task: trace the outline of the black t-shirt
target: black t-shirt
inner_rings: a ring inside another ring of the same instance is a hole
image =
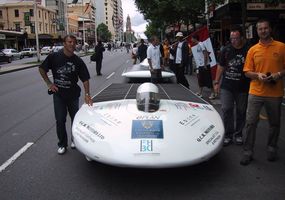
[[[60,52],[50,54],[44,61],[41,65],[40,68],[44,69],[47,73],[50,69],[53,75],[54,83],[60,90],[55,94],[65,99],[75,99],[79,97],[81,90],[77,83],[79,78],[83,82],[84,82],[90,79],[90,76],[86,65],[81,58],[76,55],[69,57],[64,54],[62,49]]]
[[[245,76],[243,70],[245,60],[248,49],[248,45],[244,45],[241,49],[235,49],[232,45],[228,45],[222,50],[219,65],[224,68],[223,76],[222,81],[221,88],[224,89],[236,92],[248,92],[249,88],[250,79]]]

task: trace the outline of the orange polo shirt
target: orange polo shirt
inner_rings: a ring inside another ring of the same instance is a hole
[[[281,42],[273,40],[270,44],[265,45],[259,42],[259,43],[250,48],[247,54],[245,63],[243,71],[246,72],[250,71],[253,72],[257,72],[266,74],[267,72],[274,73],[279,72],[285,69],[285,44]],[[252,94],[257,96],[270,97],[283,97],[284,93],[283,79],[278,79],[276,84],[265,83],[258,80],[252,80],[250,84],[249,94]]]

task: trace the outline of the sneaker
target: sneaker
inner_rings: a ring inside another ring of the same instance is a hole
[[[223,143],[224,146],[229,146],[227,145],[231,144],[232,140],[231,138],[227,137],[225,137]]]
[[[61,155],[64,154],[66,152],[66,148],[64,147],[59,147],[57,152],[59,152],[57,153]]]
[[[75,149],[76,148],[74,142],[71,142],[71,149]]]
[[[241,158],[240,164],[244,166],[249,165],[252,160],[253,160],[252,156],[248,155],[243,155],[242,160]]]
[[[214,93],[211,93],[211,95],[209,97],[210,100],[212,100],[216,98],[218,96]]]
[[[203,97],[201,93],[197,92],[196,95],[201,98]]]
[[[276,151],[268,151],[267,156],[267,160],[271,162],[273,162],[277,160],[277,155]]]
[[[244,144],[243,143],[243,139],[242,136],[236,136],[235,139],[235,144],[240,145]]]

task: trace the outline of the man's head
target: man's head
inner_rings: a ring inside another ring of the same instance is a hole
[[[73,35],[66,35],[63,40],[64,50],[64,52],[68,55],[73,55],[74,52],[76,48],[77,40],[75,36]]]
[[[241,48],[243,44],[243,34],[242,29],[238,26],[233,27],[230,31],[230,41],[233,47],[236,48]]]
[[[178,41],[181,41],[183,38],[183,33],[181,32],[177,32],[176,37]]]
[[[199,42],[199,36],[197,34],[193,34],[195,35],[192,35],[191,39],[194,44],[195,42],[195,44]]]
[[[263,40],[267,40],[271,38],[271,31],[272,33],[271,25],[269,21],[270,20],[265,19],[261,19],[257,22],[256,26],[257,30],[257,33],[260,39]]]
[[[151,37],[151,40],[150,40],[153,45],[153,46],[157,46],[159,44],[159,40],[157,36],[155,36],[155,35]]]

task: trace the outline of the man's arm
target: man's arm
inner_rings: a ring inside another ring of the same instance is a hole
[[[215,92],[218,93],[220,89],[220,82],[222,75],[224,71],[224,67],[223,67],[219,65],[218,65],[216,73],[216,77],[213,83]]]
[[[85,93],[84,95],[85,97],[84,96],[85,103],[89,105],[90,106],[94,105],[93,104],[93,101],[91,97],[90,92],[89,80],[87,80],[83,82],[83,85]]]
[[[48,76],[47,77],[47,72],[43,69],[40,67],[39,66],[39,71],[41,76],[45,82],[49,90],[51,90],[53,92],[57,92],[58,90],[57,86],[51,82]]]

